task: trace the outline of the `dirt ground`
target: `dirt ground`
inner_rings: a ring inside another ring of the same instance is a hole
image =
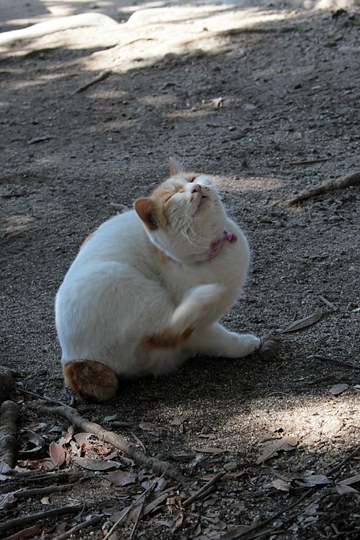
[[[1,364],[13,370],[17,388],[9,396],[20,405],[15,474],[0,474],[0,538],[34,537],[52,539],[94,516],[99,520],[72,533],[73,539],[241,539],[260,538],[277,539],[358,538],[360,534],[359,392],[360,254],[359,221],[360,195],[358,185],[332,191],[292,206],[288,200],[296,193],[325,181],[359,171],[360,9],[354,4],[327,4],[327,10],[309,2],[306,9],[296,2],[185,3],[57,2],[29,0],[25,2],[2,2],[0,32],[9,32],[52,17],[100,11],[120,24],[73,29],[0,46],[1,258]],[[54,296],[83,239],[104,220],[149,191],[168,175],[168,156],[176,156],[187,168],[212,174],[231,215],[242,224],[252,247],[253,261],[245,295],[223,321],[230,329],[277,336],[282,347],[274,359],[265,361],[257,355],[244,360],[197,358],[169,377],[130,381],[113,401],[98,406],[75,400],[64,390],[54,323]],[[53,404],[38,397],[73,404],[80,414],[122,435],[147,455],[172,463],[186,478],[183,484],[160,475],[126,456],[110,444],[68,432],[69,421],[43,409]],[[15,524],[9,520],[63,508],[75,504],[72,513]],[[188,498],[215,477],[213,488],[185,504]],[[125,508],[129,510],[110,536],[106,536]],[[291,323],[305,318],[303,329]],[[46,489],[29,495],[29,488]]]

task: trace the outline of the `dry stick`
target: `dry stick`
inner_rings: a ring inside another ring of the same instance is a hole
[[[147,456],[135,446],[127,441],[120,435],[105,429],[100,425],[90,421],[81,416],[76,410],[68,406],[64,405],[55,407],[41,407],[46,412],[56,414],[64,417],[82,431],[95,435],[98,439],[111,444],[123,452],[140,465],[144,465],[150,468],[155,472],[160,474],[164,474],[184,484],[185,480],[179,471],[169,463],[152,457]]]
[[[15,463],[16,436],[17,432],[16,424],[19,414],[20,409],[16,402],[8,400],[3,402],[0,409],[0,470],[12,469]]]
[[[118,526],[126,517],[130,512],[137,504],[139,501],[155,488],[158,482],[164,475],[164,473],[163,473],[160,478],[155,480],[149,487],[134,500],[132,504],[127,507],[123,514],[120,517],[114,524],[103,539],[103,540],[107,540]]]
[[[34,497],[40,497],[51,494],[57,492],[65,491],[74,486],[78,483],[69,483],[69,484],[57,486],[49,486],[41,488],[22,489],[11,493],[17,499],[23,500]]]
[[[76,89],[73,94],[74,95],[82,92],[93,85],[106,79],[112,74],[112,70],[105,70],[101,72],[100,73],[100,74],[88,82]]]
[[[227,473],[223,472],[219,472],[209,481],[190,497],[183,502],[183,507],[185,508],[189,506],[196,500],[200,498],[213,486]]]
[[[304,201],[313,197],[333,191],[339,189],[348,187],[354,185],[360,184],[360,173],[356,172],[337,179],[325,181],[325,182],[319,185],[304,191],[298,194],[291,198],[288,202],[291,205]]]
[[[95,524],[99,522],[102,518],[102,516],[101,515],[97,515],[87,520],[85,520],[79,524],[64,532],[57,536],[52,538],[52,540],[65,540],[71,536],[74,533],[80,530]]]
[[[355,456],[360,452],[360,445],[358,445],[346,458],[336,465],[334,466],[326,472],[326,476],[330,476],[332,475],[340,469],[347,463]]]
[[[360,365],[354,364],[354,363],[329,357],[325,357],[320,355],[312,355],[308,358],[311,358],[324,361],[336,363],[345,366],[349,367],[356,370],[360,370]]]
[[[77,505],[67,506],[61,508],[55,509],[50,510],[31,515],[13,519],[5,522],[0,523],[0,532],[20,527],[23,527],[33,523],[36,523],[45,519],[56,517],[68,514],[77,512],[84,508],[82,504]]]

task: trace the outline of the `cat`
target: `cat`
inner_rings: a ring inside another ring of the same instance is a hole
[[[120,378],[132,378],[150,374],[157,375],[172,371],[188,358],[198,355],[238,358],[251,354],[259,348],[261,339],[251,334],[240,334],[226,330],[218,321],[238,299],[247,276],[250,256],[248,242],[240,227],[227,216],[217,190],[208,176],[184,172],[175,160],[170,160],[170,177],[156,188],[150,196],[137,199],[133,209],[113,217],[104,223],[84,243],[66,275],[58,291],[55,304],[57,334],[62,350],[62,364],[65,384],[83,398],[100,402],[110,399],[117,392]]]

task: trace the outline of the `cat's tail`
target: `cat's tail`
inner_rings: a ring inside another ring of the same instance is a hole
[[[212,322],[218,318],[219,308],[225,293],[225,288],[217,284],[209,284],[192,288],[187,292],[179,305],[175,310],[171,318],[168,326],[163,332],[147,337],[143,342],[144,348],[160,348],[177,347],[186,341],[192,334],[196,328],[203,326]]]

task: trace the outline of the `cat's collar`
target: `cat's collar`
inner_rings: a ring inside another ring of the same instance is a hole
[[[211,260],[215,258],[219,253],[226,242],[233,243],[237,241],[236,235],[228,231],[224,230],[223,234],[219,239],[212,243],[210,249],[204,259],[200,260],[192,261],[187,261],[181,260],[176,257],[171,253],[162,247],[149,235],[149,238],[152,244],[157,251],[161,261],[165,263],[166,259],[172,260],[178,263],[183,264],[187,262],[189,264],[200,264]]]
[[[236,235],[230,232],[225,230],[223,234],[218,240],[213,243],[210,249],[207,260],[212,260],[219,253],[223,246],[226,241],[230,242],[231,243],[235,242],[237,239]]]

